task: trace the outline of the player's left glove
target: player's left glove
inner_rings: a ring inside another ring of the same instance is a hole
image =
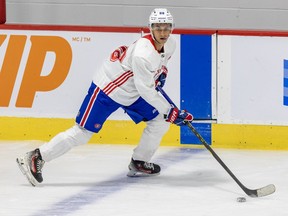
[[[164,85],[166,81],[166,78],[168,73],[168,69],[163,65],[161,69],[161,73],[162,72],[155,82],[156,87],[157,86],[160,86],[162,88]]]

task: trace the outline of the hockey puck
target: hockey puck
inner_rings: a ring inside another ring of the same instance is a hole
[[[238,197],[237,200],[237,202],[246,202],[246,198],[244,197]]]

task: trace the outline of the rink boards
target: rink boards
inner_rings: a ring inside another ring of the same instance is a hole
[[[221,34],[221,31],[186,31],[176,30],[174,35],[178,44],[176,51],[169,64],[169,77],[165,86],[165,90],[177,105],[192,112],[195,119],[214,120],[218,123],[194,123],[196,128],[208,142],[217,147],[269,149],[288,149],[288,105],[287,101],[288,93],[288,80],[286,59],[288,59],[288,39],[286,34],[272,36],[257,34]],[[0,79],[0,140],[48,140],[59,132],[68,128],[74,124],[74,118],[87,91],[93,75],[103,60],[109,56],[114,49],[121,45],[127,45],[141,37],[142,29],[126,28],[100,32],[92,29],[59,29],[55,30],[35,29],[31,26],[27,29],[18,28],[2,29],[0,35],[0,64],[1,68]],[[123,111],[119,110],[109,118],[100,134],[93,136],[91,143],[128,143],[135,144],[139,139],[144,124],[136,125],[130,121]],[[172,126],[162,142],[163,145],[199,144],[198,140],[187,128]]]

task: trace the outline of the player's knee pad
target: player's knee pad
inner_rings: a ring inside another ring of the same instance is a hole
[[[93,132],[89,131],[84,128],[81,127],[77,124],[71,128],[70,129],[66,131],[65,135],[68,136],[69,140],[70,140],[70,144],[73,146],[77,146],[82,144],[86,144],[91,138],[93,134]]]

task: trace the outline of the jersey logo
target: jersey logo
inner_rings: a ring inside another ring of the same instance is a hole
[[[120,47],[113,51],[110,57],[110,61],[114,62],[118,60],[121,62],[122,62],[124,57],[126,56],[126,52],[128,47],[126,46],[120,46]]]

